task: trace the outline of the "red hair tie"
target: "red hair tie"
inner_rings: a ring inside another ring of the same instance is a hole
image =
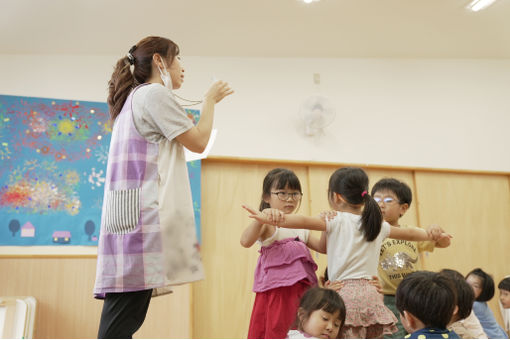
[[[362,192],[361,196],[364,197],[367,193],[366,189],[365,191]]]

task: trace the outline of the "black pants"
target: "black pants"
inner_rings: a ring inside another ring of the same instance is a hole
[[[152,289],[148,290],[122,293],[107,293],[104,301],[98,333],[98,339],[131,339],[133,335],[142,325],[145,319],[151,298],[152,293]]]

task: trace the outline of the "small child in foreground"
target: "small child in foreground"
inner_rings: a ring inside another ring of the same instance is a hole
[[[437,273],[426,271],[417,271],[406,276],[399,285],[396,292],[396,306],[399,312],[402,323],[404,327],[409,334],[404,338],[419,339],[459,339],[459,336],[454,332],[447,329],[447,326],[451,319],[455,308],[456,300],[456,292],[450,280],[444,276]]]
[[[327,339],[337,338],[340,329],[345,322],[346,312],[345,306],[339,294],[330,289],[322,288],[316,286],[308,290],[301,299],[295,323],[296,330],[290,329],[286,337],[290,339],[319,338]]]

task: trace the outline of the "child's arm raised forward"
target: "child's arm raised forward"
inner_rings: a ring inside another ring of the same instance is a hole
[[[404,240],[411,241],[426,241],[431,240],[436,241],[443,238],[447,237],[451,238],[452,236],[441,231],[436,230],[432,231],[426,231],[420,228],[403,228],[395,227],[391,226],[390,231],[389,238]]]
[[[263,212],[258,211],[246,205],[241,206],[250,213],[249,217],[255,219],[260,223],[273,225],[281,227],[296,229],[304,229],[326,231],[326,224],[325,220],[315,217],[311,217],[294,214],[284,214],[284,221],[276,221],[267,214]]]

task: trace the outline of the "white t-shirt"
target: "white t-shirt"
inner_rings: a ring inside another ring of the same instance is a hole
[[[184,110],[176,101],[172,92],[158,82],[139,87],[134,94],[132,102],[133,108],[133,121],[138,132],[150,142],[158,143],[165,139],[171,141],[176,137],[185,132],[193,127],[193,123]]]
[[[299,237],[300,240],[306,244],[308,240],[310,230],[304,229],[293,229],[276,227],[276,229],[273,235],[263,241],[258,240],[261,246],[268,246],[274,242],[289,238],[294,238]]]
[[[289,339],[318,339],[318,338],[308,335],[298,330],[289,330],[286,338]]]
[[[361,216],[345,212],[338,212],[335,218],[327,222],[327,247],[328,269],[328,276],[331,281],[350,279],[358,279],[362,278],[369,279],[373,276],[377,276],[377,270],[381,245],[383,240],[389,236],[390,230],[390,225],[386,222],[382,222],[381,231],[374,241],[368,242],[360,229],[361,225]]]

